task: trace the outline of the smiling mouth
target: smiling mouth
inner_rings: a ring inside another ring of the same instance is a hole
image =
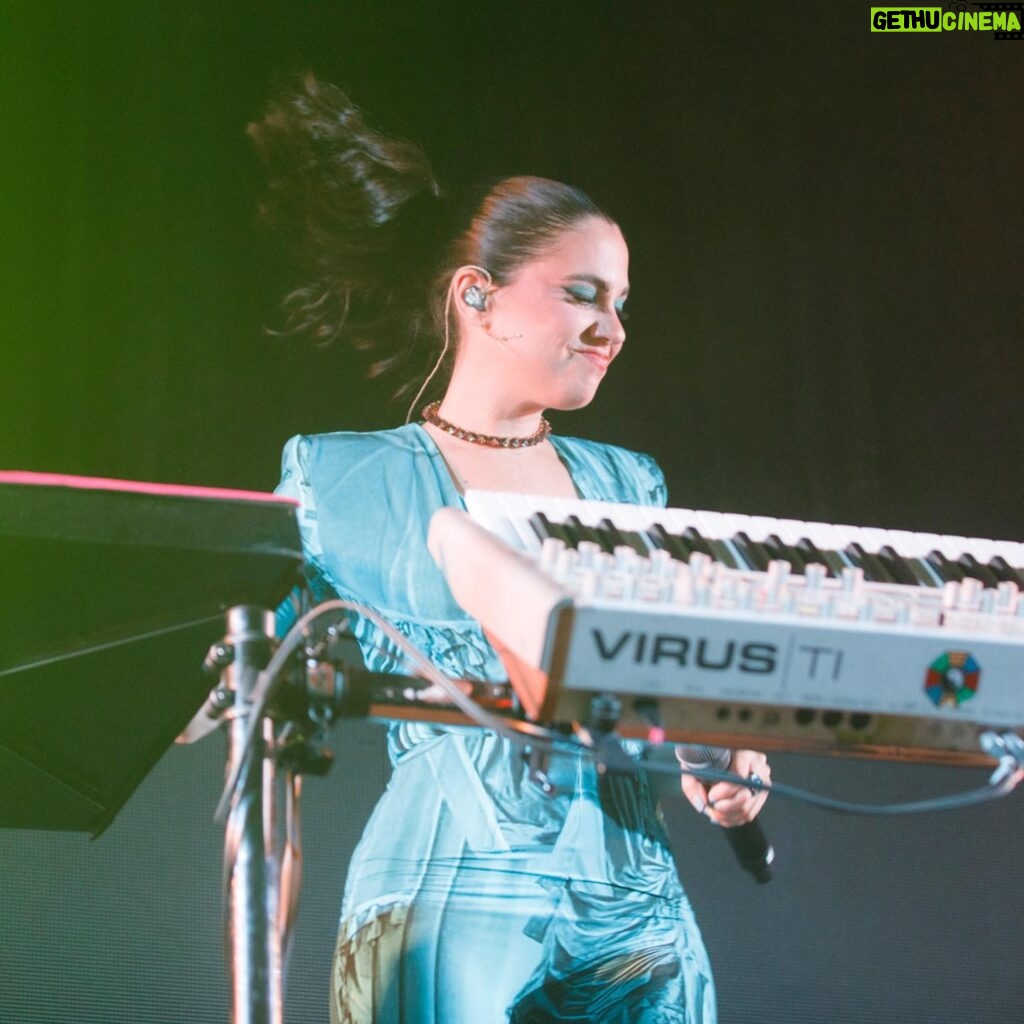
[[[611,356],[594,350],[581,350],[573,349],[572,351],[576,354],[583,357],[603,370],[607,369],[611,361]]]

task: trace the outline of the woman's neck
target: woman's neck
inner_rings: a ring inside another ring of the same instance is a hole
[[[533,434],[539,427],[543,410],[538,405],[505,393],[498,383],[488,379],[471,379],[471,374],[455,372],[440,404],[439,414],[447,421],[461,428],[483,434],[499,436],[524,437]]]

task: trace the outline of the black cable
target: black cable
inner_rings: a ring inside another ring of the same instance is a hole
[[[478,725],[517,743],[527,743],[551,752],[560,749],[573,753],[586,753],[607,771],[626,771],[620,758],[604,755],[594,743],[573,739],[533,723],[502,719],[478,705],[389,622],[372,609],[352,601],[333,599],[320,604],[296,621],[258,678],[254,688],[244,749],[247,755],[255,730],[261,721],[276,679],[304,637],[308,626],[331,611],[340,610],[353,611],[369,619],[406,654],[428,682],[435,684],[451,698],[452,703]],[[643,770],[671,775],[688,774],[708,782],[726,782],[791,798],[837,813],[890,816],[946,810],[975,805],[1005,796],[1017,786],[1024,766],[1016,758],[1005,756],[985,786],[959,794],[894,804],[855,803],[826,796],[778,782],[769,785],[728,772],[640,762],[628,771]],[[218,820],[224,815],[239,782],[240,770],[228,777],[216,814]],[[239,770],[245,759],[243,755],[236,766]]]
[[[740,786],[802,801],[826,810],[849,814],[889,816],[946,810],[975,805],[1005,796],[1015,788],[1019,779],[1015,778],[1015,767],[1001,762],[989,783],[982,787],[964,792],[941,797],[891,804],[858,803],[841,800],[778,782],[767,784],[729,772],[644,763],[644,769],[662,774],[686,774],[707,782],[727,782]]]
[[[246,713],[249,718],[242,750],[247,753],[267,707],[273,688],[280,674],[304,639],[309,626],[330,612],[337,610],[353,611],[371,621],[406,654],[425,680],[437,686],[447,694],[453,704],[477,724],[515,742],[526,742],[547,749],[565,741],[565,737],[532,723],[506,720],[492,714],[478,705],[430,661],[428,657],[376,611],[356,602],[340,599],[331,599],[320,604],[297,620],[283,639],[264,670],[260,672],[252,692],[251,704]],[[215,813],[215,820],[223,820],[240,780],[244,755],[229,775]]]

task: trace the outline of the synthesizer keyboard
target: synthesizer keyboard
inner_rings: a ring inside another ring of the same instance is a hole
[[[501,654],[526,715],[542,721],[585,720],[594,694],[612,693],[623,703],[622,731],[636,735],[662,729],[671,737],[734,745],[756,738],[762,746],[837,751],[926,760],[970,761],[983,729],[1018,729],[1024,721],[1024,544],[699,511],[474,491],[466,495],[468,513],[442,509],[431,524],[430,546],[458,602],[480,622]]]

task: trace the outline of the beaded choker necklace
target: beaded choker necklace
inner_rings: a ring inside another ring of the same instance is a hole
[[[551,432],[550,424],[542,416],[538,429],[532,434],[525,437],[515,437],[488,435],[469,431],[455,425],[442,418],[438,412],[440,402],[436,401],[425,406],[421,413],[422,419],[454,437],[473,443],[494,448],[523,448],[535,446],[544,442]]]

